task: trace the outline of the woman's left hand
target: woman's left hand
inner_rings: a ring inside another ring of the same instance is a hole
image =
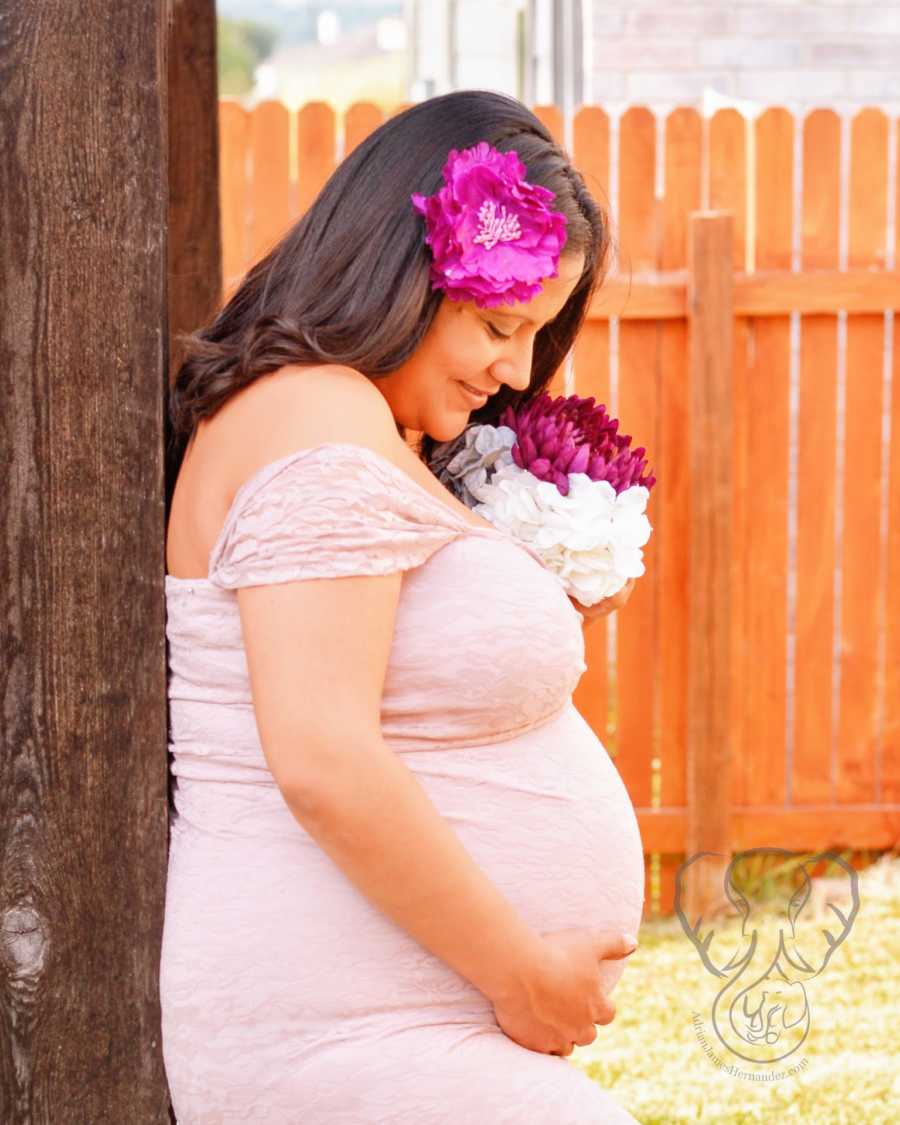
[[[588,607],[584,606],[576,599],[570,596],[570,600],[578,612],[583,615],[586,624],[593,620],[604,617],[623,606],[628,600],[634,588],[636,578],[630,578],[619,592]]]

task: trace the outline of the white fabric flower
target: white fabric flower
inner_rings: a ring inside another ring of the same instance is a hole
[[[553,483],[542,481],[516,465],[507,452],[507,459],[499,455],[494,462],[495,470],[489,476],[475,459],[465,483],[477,502],[473,510],[500,529],[532,546],[550,569],[561,579],[567,592],[587,607],[622,590],[628,579],[644,575],[642,549],[653,530],[645,513],[650,491],[636,484],[618,494],[607,481],[592,481],[585,473],[571,473],[569,495],[564,497]]]

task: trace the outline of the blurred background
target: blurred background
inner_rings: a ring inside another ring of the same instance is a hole
[[[730,105],[751,116],[758,107],[776,102],[794,111],[823,106],[847,113],[864,105],[900,110],[900,4],[820,0],[720,0],[703,4],[686,0],[635,0],[617,4],[596,0],[218,0],[219,95],[240,98],[249,108],[261,99],[278,99],[292,109],[310,100],[326,100],[340,112],[355,101],[371,101],[388,111],[403,103],[462,88],[491,88],[511,94],[530,104],[552,103],[568,114],[581,103],[600,104],[613,113],[620,106],[639,103],[664,113],[677,105],[703,106],[709,112]]]

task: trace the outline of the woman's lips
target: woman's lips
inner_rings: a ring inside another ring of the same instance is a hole
[[[487,400],[489,396],[485,393],[478,393],[474,388],[470,388],[466,383],[458,380],[457,382],[460,387],[463,394],[469,403],[479,407],[483,405]]]

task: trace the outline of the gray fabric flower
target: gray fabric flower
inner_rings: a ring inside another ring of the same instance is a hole
[[[467,427],[456,439],[437,445],[430,460],[430,468],[447,488],[471,509],[481,502],[480,491],[502,465],[513,465],[511,450],[516,441],[516,432],[507,426],[474,425]]]

